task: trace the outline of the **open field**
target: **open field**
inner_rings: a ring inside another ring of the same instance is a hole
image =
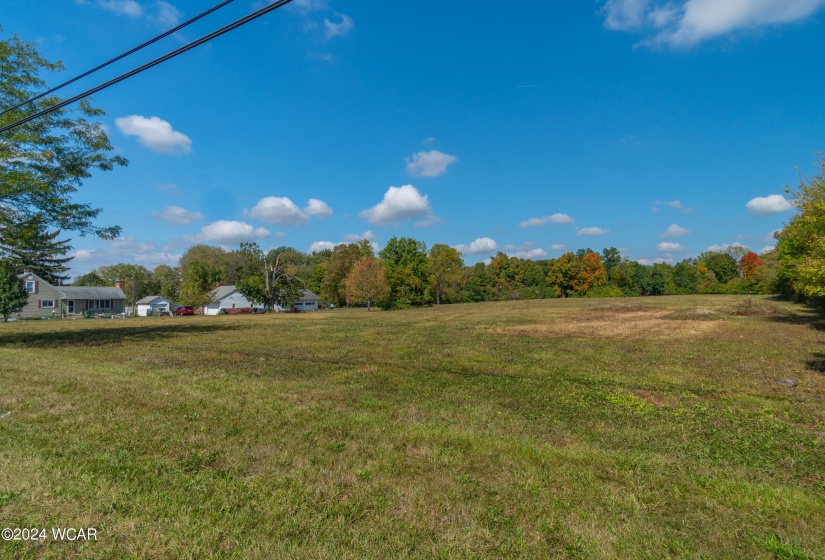
[[[97,543],[0,543],[1,558],[254,558],[825,558],[825,321],[799,305],[729,296],[688,296],[632,299],[501,302],[382,313],[359,309],[296,315],[234,316],[0,324],[0,413],[12,412],[0,421],[0,527],[97,527]],[[799,381],[794,388],[777,383],[783,377]]]

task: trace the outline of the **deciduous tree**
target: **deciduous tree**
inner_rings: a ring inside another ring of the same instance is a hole
[[[384,266],[379,259],[368,256],[362,256],[346,278],[346,295],[348,304],[366,303],[369,311],[374,302],[380,302],[387,299],[390,294],[390,287],[388,283]]]
[[[435,244],[431,248],[427,258],[427,270],[429,274],[430,288],[435,295],[437,304],[458,293],[463,276],[464,264],[459,251],[452,247],[442,244]]]
[[[0,140],[0,225],[27,223],[39,218],[45,227],[94,235],[109,239],[117,237],[121,230],[118,226],[100,227],[94,224],[101,210],[74,200],[74,195],[94,171],[108,171],[128,163],[123,157],[109,154],[113,149],[102,125],[89,121],[105,114],[87,101],[80,101],[74,109],[63,108],[7,131]],[[14,37],[0,42],[0,109],[13,107],[48,89],[42,75],[64,69],[61,63],[51,63],[41,56],[34,45]],[[49,95],[36,101],[11,110],[0,116],[0,125],[10,124],[59,102],[57,97]]]

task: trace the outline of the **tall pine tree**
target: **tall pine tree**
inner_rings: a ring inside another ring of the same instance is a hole
[[[66,265],[74,258],[65,256],[72,248],[69,240],[59,240],[61,230],[50,232],[39,216],[26,223],[0,226],[0,251],[19,273],[24,269],[29,269],[52,285],[60,285],[70,277],[66,273],[69,269]]]

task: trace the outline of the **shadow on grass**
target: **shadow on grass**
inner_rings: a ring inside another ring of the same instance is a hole
[[[180,335],[199,335],[217,332],[237,330],[239,325],[230,324],[198,325],[178,323],[165,325],[114,327],[104,327],[96,329],[51,330],[47,332],[22,332],[6,333],[0,332],[0,346],[15,344],[22,344],[28,347],[64,347],[81,346],[94,347],[155,340]]]
[[[769,321],[793,324],[806,325],[813,329],[821,331],[825,331],[825,308],[820,304],[805,304],[800,311],[784,313],[778,313],[765,317]],[[782,301],[778,299],[773,301]]]
[[[809,369],[822,373],[825,373],[825,353],[815,353],[807,360],[806,364]]]

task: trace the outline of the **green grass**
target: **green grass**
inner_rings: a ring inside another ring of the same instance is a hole
[[[521,301],[370,313],[360,309],[293,315],[195,317],[0,324],[0,413],[12,412],[0,421],[0,527],[97,527],[97,543],[0,543],[0,558],[541,558],[825,558],[825,328],[821,319],[802,307],[760,299],[754,305],[732,295],[607,300]],[[799,380],[793,389],[776,383],[782,377]]]

